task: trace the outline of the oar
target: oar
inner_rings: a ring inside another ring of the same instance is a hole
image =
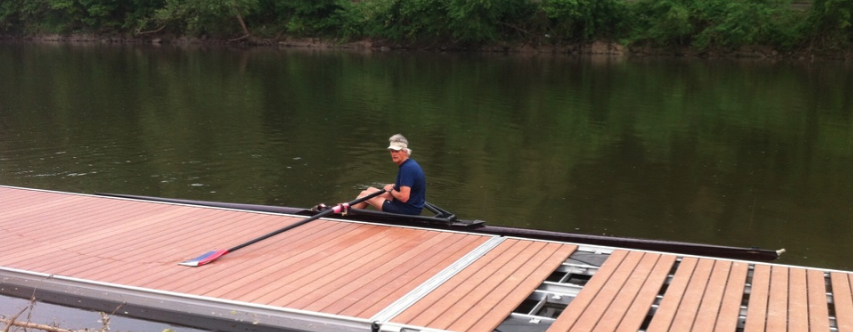
[[[341,208],[346,209],[350,206],[357,204],[382,194],[386,191],[382,189],[376,192],[341,205],[329,208],[315,215],[262,236],[251,240],[226,250],[216,250],[210,251],[196,258],[179,263],[181,265],[195,267],[207,264],[227,254],[281,233],[325,216],[341,211]]]

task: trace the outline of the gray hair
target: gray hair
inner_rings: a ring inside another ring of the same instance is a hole
[[[400,142],[405,144],[408,145],[408,141],[403,135],[399,134],[392,135],[389,139],[390,142]]]

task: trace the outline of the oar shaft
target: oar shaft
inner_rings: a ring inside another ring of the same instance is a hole
[[[249,241],[238,245],[229,249],[228,248],[228,252],[232,252],[266,239],[302,225],[315,220],[323,217],[332,213],[332,209],[328,209],[320,213],[311,217],[300,221],[282,228],[275,231]]]
[[[330,207],[330,208],[323,211],[313,216],[300,221],[259,237],[238,245],[227,250],[229,253],[240,249],[266,239],[307,223],[334,213],[334,209]],[[386,191],[381,189],[381,190],[363,197],[358,198],[348,203],[351,206],[365,201],[382,194]]]

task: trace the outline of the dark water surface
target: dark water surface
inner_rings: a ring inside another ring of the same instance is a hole
[[[302,207],[348,201],[365,185],[393,182],[396,169],[385,149],[389,135],[401,132],[409,138],[416,159],[427,171],[428,200],[465,218],[486,220],[490,224],[553,230],[788,250],[779,263],[853,270],[853,114],[853,70],[849,64],[653,59],[607,59],[427,54],[324,52],[260,49],[251,50],[122,46],[0,44],[0,184],[85,193],[104,192]]]
[[[16,318],[15,322],[41,324],[76,331],[102,331],[106,326],[110,331],[167,332],[206,332],[202,330],[163,323],[139,320],[122,316],[123,312],[120,307],[111,312],[102,313],[39,302],[33,304],[28,300],[0,295],[0,318],[7,319]],[[10,327],[7,331],[44,331],[36,328],[27,329],[20,327]],[[0,327],[6,328],[7,324],[3,322]]]

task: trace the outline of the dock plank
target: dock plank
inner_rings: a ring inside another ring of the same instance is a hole
[[[34,221],[51,216],[64,214],[70,211],[78,210],[86,206],[97,206],[103,203],[86,199],[82,197],[72,196],[65,197],[58,197],[47,200],[42,199],[31,202],[22,201],[18,206],[12,207],[3,207],[3,213],[2,218]],[[49,227],[54,227],[66,225],[61,223],[37,222],[17,222],[19,223],[9,224],[10,230],[13,229],[19,231],[30,231],[38,229],[49,229]]]
[[[788,320],[786,323],[788,331],[809,331],[807,281],[805,268],[789,268],[788,283]]]
[[[741,311],[741,304],[743,300],[747,277],[749,272],[749,264],[745,262],[732,262],[729,277],[726,286],[716,323],[714,325],[714,331],[719,332],[726,332],[735,331],[738,325],[739,318]]]
[[[532,292],[575,250],[577,246],[554,243],[549,243],[535,255],[533,259],[526,260],[523,267],[521,267],[501,284],[475,305],[477,307],[482,306],[489,309],[485,311],[480,311],[476,313],[470,310],[447,328],[454,331],[480,331],[487,332],[494,331],[503,320],[498,318],[508,317],[523,301]],[[506,292],[500,290],[511,290]]]
[[[622,250],[615,250],[607,259],[597,272],[588,282],[584,288],[555,321],[547,331],[550,332],[569,331],[578,321],[589,306],[595,299],[598,294],[605,286],[612,275],[616,272],[623,261],[628,256],[628,251]]]
[[[458,319],[466,313],[475,317],[480,317],[491,308],[487,306],[478,304],[486,297],[512,277],[514,273],[524,266],[524,263],[535,258],[537,253],[545,247],[547,243],[541,242],[535,242],[527,245],[516,255],[511,259],[499,265],[494,266],[483,274],[485,278],[475,286],[466,291],[459,289],[454,292],[459,293],[463,293],[466,295],[451,301],[439,301],[440,306],[443,303],[447,305],[445,310],[440,315],[423,325],[428,327],[440,329],[446,329]],[[420,325],[416,318],[415,325]]]
[[[221,295],[226,298],[269,305],[283,305],[288,299],[287,294],[307,285],[315,287],[321,283],[311,284],[320,276],[334,273],[338,269],[347,270],[364,263],[384,253],[391,252],[406,242],[406,237],[414,235],[411,229],[391,229],[380,237],[374,239],[368,235],[359,245],[315,260],[309,265],[296,268],[291,272],[276,279],[276,282],[245,290],[238,290]]]
[[[428,327],[459,331],[469,331],[470,326],[482,317],[486,316],[493,306],[499,303],[506,293],[496,291],[500,289],[513,289],[537,266],[550,256],[543,252],[550,252],[549,246],[557,247],[560,245],[541,242],[529,246],[513,260],[495,270],[495,274],[491,276],[465,297],[453,305],[458,309],[449,311],[432,322]]]
[[[770,331],[778,331],[786,329],[788,317],[788,287],[789,271],[788,267],[774,266],[771,269],[771,281],[767,315],[766,329]]]
[[[665,282],[671,270],[677,259],[676,255],[661,255],[656,264],[653,270],[643,285],[640,291],[619,324],[616,331],[621,332],[637,332],[641,327],[643,322],[647,317],[652,305]]]
[[[569,331],[592,331],[603,318],[605,313],[615,299],[617,294],[620,292],[633,274],[644,255],[642,252],[629,252],[623,261],[610,277],[603,289],[599,291],[597,295],[589,304],[585,309],[583,316],[579,318]]]
[[[649,278],[653,270],[661,255],[652,253],[642,253],[642,258],[621,289],[603,315],[605,317],[610,317],[610,319],[603,319],[598,322],[593,331],[596,332],[606,332],[615,331],[626,315],[632,304],[639,295],[643,285]]]
[[[827,331],[830,329],[827,292],[825,273],[822,271],[810,269],[807,270],[808,302],[809,324],[811,331]]]
[[[652,319],[647,331],[651,332],[664,331],[668,331],[673,322],[685,293],[698,263],[699,259],[692,257],[684,257],[677,269],[672,281],[664,294],[660,305]]]
[[[703,296],[701,302],[692,330],[698,332],[713,331],[717,320],[720,316],[721,305],[729,279],[733,262],[721,260],[715,262]]]
[[[189,285],[184,283],[176,286],[176,290],[184,290],[190,293],[213,297],[217,297],[234,289],[244,289],[248,287],[257,287],[262,284],[274,283],[279,278],[295,270],[300,266],[308,266],[322,257],[341,250],[342,246],[355,246],[362,242],[370,231],[379,231],[377,236],[381,236],[382,230],[370,227],[361,227],[351,224],[337,224],[319,219],[317,224],[313,222],[293,229],[294,233],[282,238],[271,238],[269,242],[257,244],[268,254],[249,259],[242,259],[219,262],[222,269],[211,274],[211,279],[203,283]],[[227,276],[235,270],[244,271],[255,278],[238,278],[234,280]],[[310,241],[290,240],[303,236]],[[312,234],[306,237],[302,234]],[[222,279],[215,279],[220,275]]]
[[[853,293],[851,290],[851,284],[849,279],[850,275],[838,272],[831,272],[830,275],[835,309],[836,323],[838,332],[848,332],[853,331]]]
[[[17,248],[28,248],[34,242],[43,243],[58,239],[62,239],[64,234],[78,232],[88,229],[96,229],[99,225],[104,225],[105,221],[100,218],[96,218],[98,209],[81,210],[86,208],[99,206],[99,202],[80,200],[75,205],[72,200],[68,205],[53,206],[53,208],[37,209],[31,213],[23,215],[13,215],[5,213],[0,214],[0,220],[6,220],[10,221],[4,224],[5,231],[9,234],[16,235],[15,237],[7,238],[0,245],[0,249]],[[74,223],[63,222],[70,215],[69,211],[84,211],[93,219],[92,223],[81,225]],[[110,211],[100,211],[105,214]],[[27,233],[26,237],[20,236]]]
[[[135,212],[127,210],[116,212],[118,216],[125,216],[135,215],[134,223],[115,223],[105,222],[65,231],[59,230],[64,234],[60,237],[53,236],[41,237],[40,232],[29,233],[36,237],[33,241],[38,243],[17,251],[14,258],[7,259],[2,263],[11,264],[20,264],[21,268],[31,269],[42,264],[57,254],[57,249],[61,249],[59,258],[70,253],[64,250],[82,246],[87,248],[91,251],[100,250],[101,244],[107,242],[114,236],[121,233],[151,226],[162,220],[164,216],[183,213],[191,213],[191,211],[167,210],[161,210],[157,212],[142,209],[141,211]],[[66,214],[63,218],[57,219],[72,218],[80,220],[88,220],[89,215],[82,216]],[[93,246],[96,242],[99,246]],[[66,259],[61,262],[68,262]],[[63,271],[54,271],[60,273]]]
[[[4,207],[3,214],[5,218],[11,218],[23,216],[41,212],[50,212],[67,210],[76,206],[81,203],[86,202],[93,204],[97,204],[97,203],[80,196],[61,196],[57,197],[53,197],[37,200],[30,200],[17,205]]]
[[[414,260],[407,264],[409,268],[397,269],[384,274],[370,284],[359,288],[348,294],[344,294],[341,298],[325,307],[319,309],[319,311],[342,315],[364,318],[370,318],[415,287],[421,284],[447,266],[459,259],[463,254],[471,251],[483,243],[487,237],[455,236],[447,243],[441,243],[429,250],[433,253],[429,255],[421,255],[422,261]]]
[[[57,274],[70,275],[99,280],[107,280],[109,276],[128,272],[127,267],[137,264],[166,263],[163,259],[163,254],[168,253],[170,244],[176,243],[173,238],[182,235],[172,226],[174,218],[185,216],[192,211],[173,209],[171,211],[152,213],[146,218],[135,218],[129,227],[114,226],[107,232],[75,236],[75,241],[63,245],[64,249],[76,252],[80,259],[70,259],[60,262],[54,260],[63,258],[44,253],[35,259],[51,267]],[[193,216],[213,218],[219,211],[212,210],[193,213]],[[102,257],[110,257],[114,264],[104,265]],[[151,238],[158,238],[156,242],[146,240]],[[97,242],[98,246],[92,246],[92,242]]]
[[[387,244],[392,240],[387,239],[394,230],[390,228],[374,227],[370,226],[343,235],[343,239],[335,239],[330,242],[331,246],[324,246],[320,249],[302,253],[294,259],[289,259],[287,264],[273,264],[256,261],[254,262],[265,267],[257,276],[239,284],[211,290],[201,294],[205,296],[245,300],[258,298],[262,296],[274,296],[278,288],[296,280],[316,270],[332,264],[343,257],[364,253],[364,248],[372,244],[377,248]],[[260,258],[257,253],[246,254],[241,251],[234,254],[231,260],[215,262],[229,265],[242,262],[245,255],[250,255],[254,258]],[[287,246],[287,239],[272,237],[267,245]],[[313,230],[317,225],[310,223],[299,227],[309,227]],[[346,250],[343,249],[342,245],[347,245]]]
[[[389,260],[379,260],[360,266],[355,270],[347,274],[347,278],[338,278],[330,281],[323,286],[299,297],[287,306],[312,311],[320,311],[327,306],[335,304],[352,293],[365,288],[375,288],[378,281],[384,276],[395,271],[405,270],[405,266],[416,266],[423,263],[430,256],[429,253],[438,245],[442,244],[446,245],[458,241],[459,237],[455,237],[449,233],[435,233],[419,243],[412,243],[408,246],[403,247],[404,251]],[[328,293],[336,293],[334,297],[326,295]]]
[[[765,331],[765,327],[767,318],[768,302],[770,289],[771,267],[763,264],[756,264],[754,267],[751,285],[751,291],[749,299],[744,331],[744,332]]]
[[[699,307],[705,294],[709,279],[713,270],[715,261],[711,259],[700,259],[697,264],[677,311],[672,324],[669,330],[676,331],[687,331],[692,330],[695,319],[698,313]]]
[[[502,266],[525,249],[530,243],[513,239],[509,239],[502,243],[426,296],[395,317],[392,321],[405,324],[424,326],[439,316],[452,305],[467,294],[466,286],[476,287],[488,277],[479,271],[489,265]]]
[[[52,200],[69,197],[71,195],[64,195],[56,194],[34,190],[30,190],[8,187],[0,187],[0,209],[9,210],[19,206],[27,206],[46,203]]]
[[[157,288],[167,284],[172,287],[177,276],[186,267],[178,266],[179,263],[198,256],[207,251],[214,249],[224,249],[222,243],[227,243],[243,237],[248,238],[254,236],[259,232],[252,232],[245,224],[259,220],[251,215],[235,215],[227,211],[220,213],[200,213],[195,215],[204,216],[205,227],[194,232],[185,232],[166,226],[171,231],[162,233],[155,237],[160,245],[159,251],[155,243],[139,244],[139,251],[123,252],[117,258],[116,266],[129,270],[137,260],[133,258],[135,254],[144,253],[145,257],[140,255],[139,262],[147,262],[160,266],[151,272],[142,275],[101,268],[92,269],[86,273],[114,282],[119,282],[131,284],[143,284],[147,287]],[[210,235],[208,227],[218,229],[227,235],[228,240],[220,241],[220,237]],[[217,262],[227,261],[230,257],[224,257]],[[131,238],[128,243],[137,243]],[[210,247],[218,243],[219,247]],[[131,233],[125,236],[133,236]]]
[[[308,306],[316,301],[327,300],[322,302],[327,304],[336,300],[337,296],[331,298],[328,294],[335,293],[339,294],[350,292],[369,283],[379,275],[397,267],[423,252],[433,245],[447,240],[450,234],[442,232],[420,232],[423,233],[413,237],[413,240],[401,239],[398,246],[390,246],[384,251],[376,251],[344,265],[333,266],[326,270],[319,270],[313,274],[304,277],[310,281],[302,286],[294,285],[295,288],[279,297],[275,302],[282,306],[305,310],[313,310]],[[390,260],[381,259],[382,257],[394,257]]]
[[[354,224],[329,222],[322,220],[318,220],[310,225],[295,228],[280,235],[280,240],[274,243],[273,241],[256,243],[257,250],[262,250],[268,254],[252,259],[245,259],[228,263],[226,268],[218,269],[199,278],[188,280],[174,280],[174,287],[175,291],[197,294],[205,294],[219,288],[231,285],[239,287],[251,280],[250,276],[264,273],[264,269],[271,266],[287,265],[288,260],[302,253],[318,251],[332,245],[331,240],[336,239],[358,229],[358,225]],[[233,285],[232,275],[239,281],[241,285]],[[233,274],[237,271],[238,275]]]
[[[433,255],[433,257],[438,258],[438,263],[431,267],[425,264],[404,272],[403,276],[395,279],[387,284],[386,293],[368,297],[356,298],[358,300],[339,313],[343,315],[347,315],[362,318],[368,318],[372,317],[412,290],[456,261],[465,254],[475,249],[488,240],[488,236],[476,237],[474,241],[466,244],[461,249],[457,250],[453,247],[448,247],[443,253],[448,256]],[[335,310],[326,312],[336,313]]]
[[[342,250],[331,252],[327,247],[325,251],[317,252],[316,256],[310,256],[287,267],[277,266],[279,278],[273,278],[271,283],[263,285],[252,285],[243,290],[222,295],[223,297],[266,304],[272,304],[286,306],[291,294],[303,286],[319,287],[326,281],[336,277],[345,276],[354,268],[386,253],[392,252],[405,243],[404,232],[396,232],[392,231],[383,234],[374,241],[369,241],[369,234],[363,233],[364,237],[355,237],[359,242],[351,247],[352,251]],[[253,260],[252,257],[241,258],[237,258]],[[288,241],[285,239],[277,239],[277,241]]]
[[[217,229],[223,234],[228,234],[226,238],[208,233],[209,229],[204,228],[192,233],[191,237],[182,232],[175,232],[171,235],[163,235],[162,240],[176,245],[158,255],[152,257],[162,264],[161,268],[143,276],[125,273],[109,273],[103,270],[104,278],[118,282],[156,288],[161,288],[176,292],[185,291],[188,283],[198,284],[204,280],[210,281],[209,276],[223,270],[231,270],[228,279],[249,276],[248,271],[233,268],[233,266],[250,261],[251,257],[270,254],[270,245],[279,241],[287,241],[306,232],[305,229],[295,229],[291,232],[287,232],[245,248],[239,252],[231,253],[206,266],[205,274],[189,278],[183,277],[185,273],[193,273],[192,269],[177,264],[199,256],[209,251],[229,248],[239,241],[247,241],[281,225],[273,226],[268,218],[277,219],[286,225],[292,222],[289,218],[276,218],[272,216],[244,216],[227,214],[214,214],[206,220],[206,224]],[[122,256],[123,261],[120,266],[127,266],[130,256]],[[327,223],[319,222],[320,228],[329,227]],[[149,246],[142,249],[155,250]],[[238,256],[243,259],[234,259]],[[219,281],[211,281],[215,284]]]

